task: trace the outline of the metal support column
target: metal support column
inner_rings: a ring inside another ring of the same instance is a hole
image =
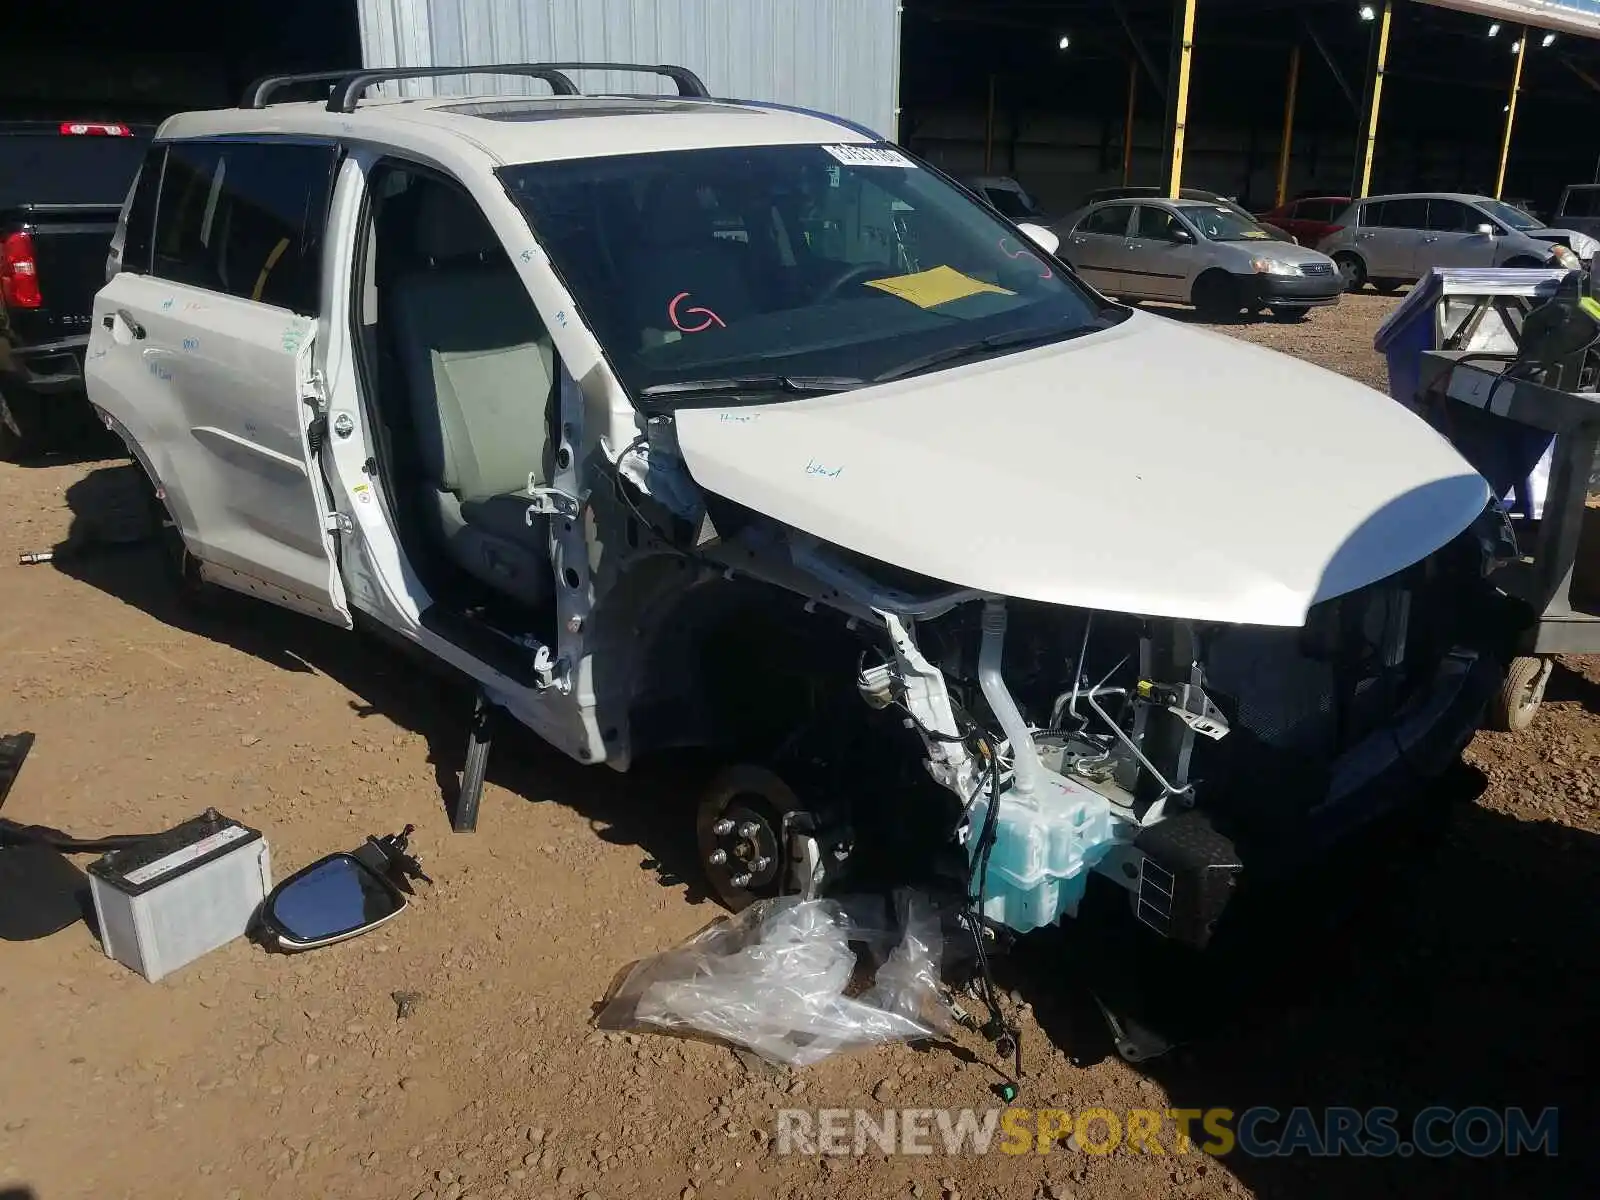
[[[1178,197],[1181,187],[1195,18],[1197,0],[1174,0],[1174,24],[1169,71],[1167,137],[1169,148],[1165,183],[1168,196]]]
[[[1506,112],[1494,194],[1497,200],[1502,198],[1514,125],[1530,31],[1525,26],[1521,31],[1517,49],[1513,78]]]
[[[1392,17],[1393,0],[1385,0],[1379,20],[1374,54],[1370,71],[1371,79],[1371,91],[1367,98],[1360,138],[1357,150],[1358,160],[1356,186],[1352,192],[1353,198],[1362,199],[1369,193],[1384,80]]]
[[[1301,57],[1301,46],[1297,41],[1291,50],[1284,118],[1277,174],[1276,205],[1280,207],[1287,202],[1292,143]]]
[[[1136,111],[1139,71],[1139,63],[1136,57],[1131,57],[1129,61],[1129,79],[1123,143],[1122,186],[1130,186],[1131,179],[1134,137],[1134,123]]]

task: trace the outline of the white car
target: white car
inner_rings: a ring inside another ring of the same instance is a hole
[[[254,88],[248,108],[177,115],[163,125],[131,195],[88,347],[88,391],[164,501],[181,579],[248,593],[341,626],[373,629],[476,681],[484,701],[579,761],[622,768],[666,747],[713,748],[726,765],[700,795],[697,836],[710,880],[726,902],[897,875],[966,903],[969,874],[987,920],[1026,931],[1075,913],[1088,885],[1125,889],[1141,920],[1164,935],[1204,945],[1240,870],[1269,879],[1410,796],[1453,764],[1501,676],[1484,557],[1496,515],[1485,483],[1440,436],[1389,397],[1300,361],[1109,302],[1064,268],[1046,231],[1015,226],[917,158],[844,121],[776,106],[713,99],[684,71],[678,97],[578,96],[558,69],[533,66],[557,87],[557,96],[359,100],[381,71],[334,83],[327,103],[271,103],[279,80]],[[470,828],[483,756],[475,754],[457,819]]]

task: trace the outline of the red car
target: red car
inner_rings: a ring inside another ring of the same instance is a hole
[[[1323,239],[1340,229],[1336,221],[1351,202],[1350,197],[1322,196],[1297,199],[1257,215],[1258,219],[1283,228],[1295,236],[1302,245],[1315,248]]]

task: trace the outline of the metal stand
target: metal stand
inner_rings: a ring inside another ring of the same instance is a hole
[[[475,705],[464,766],[452,820],[452,829],[458,833],[475,831],[492,740],[492,725],[496,709],[487,696],[480,692]]]
[[[1555,435],[1551,473],[1543,511],[1536,533],[1519,532],[1519,560],[1498,571],[1493,579],[1503,592],[1525,602],[1539,617],[1522,639],[1521,656],[1509,665],[1508,685],[1496,715],[1502,728],[1525,729],[1538,708],[1551,667],[1541,657],[1561,653],[1600,654],[1600,560],[1600,519],[1600,511],[1587,509],[1587,494],[1600,483],[1596,452],[1600,445],[1600,393],[1570,393],[1501,374],[1511,361],[1452,351],[1425,351],[1420,364],[1421,400],[1465,405]],[[1584,533],[1586,520],[1595,527]]]
[[[0,736],[0,806],[4,803],[19,772],[35,741],[35,735],[31,732],[20,733]]]

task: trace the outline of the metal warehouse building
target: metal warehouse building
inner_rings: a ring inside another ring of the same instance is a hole
[[[901,37],[898,0],[357,0],[363,57],[368,65],[423,66],[505,62],[586,61],[681,64],[695,70],[718,95],[769,100],[834,112],[894,137]],[[575,76],[580,88],[609,91],[673,90],[670,82],[644,76],[596,72]],[[472,86],[517,90],[518,82],[475,79]]]
[[[1050,207],[1062,209],[1092,188],[1126,183],[1201,186],[1261,203],[1319,188],[1324,194],[1443,187],[1546,200],[1564,184],[1600,177],[1600,0],[801,0],[232,0],[153,0],[134,7],[95,0],[54,0],[10,12],[0,49],[0,117],[149,120],[179,109],[234,104],[251,77],[273,72],[575,60],[682,64],[700,75],[716,95],[771,101],[834,112],[901,142],[957,175],[1015,175]],[[542,84],[488,76],[407,83],[404,91],[521,90]],[[575,76],[586,90],[657,91],[672,85],[650,76],[589,72]]]

